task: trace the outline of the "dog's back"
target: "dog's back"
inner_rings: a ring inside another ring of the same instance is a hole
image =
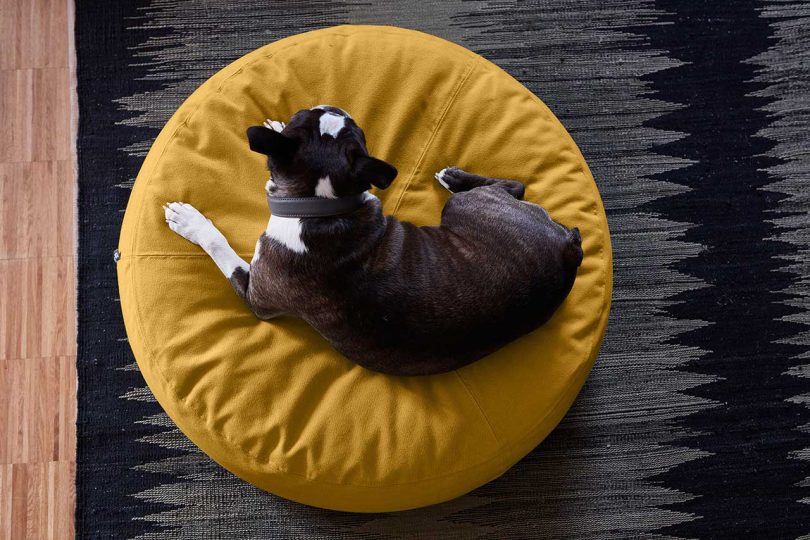
[[[542,324],[551,316],[569,292],[582,257],[578,230],[567,230],[550,220],[542,208],[518,201],[495,188],[480,188],[453,196],[445,207],[441,227],[418,227],[386,216],[377,236],[355,229],[375,222],[375,217],[354,216],[345,222],[333,220],[306,229],[307,243],[317,245],[323,240],[323,248],[310,251],[308,264],[298,264],[281,252],[276,264],[267,270],[276,287],[290,291],[286,309],[303,318],[330,341],[337,350],[368,369],[402,375],[449,371],[473,362]],[[355,257],[346,258],[346,251],[337,247],[344,243],[352,243]],[[379,204],[360,211],[379,213]],[[292,286],[291,282],[308,283],[307,287]]]

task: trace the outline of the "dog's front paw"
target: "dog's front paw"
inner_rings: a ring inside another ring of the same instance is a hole
[[[456,167],[447,166],[433,175],[439,183],[446,189],[452,192],[456,191],[453,185],[453,173],[461,170]]]
[[[280,133],[287,125],[283,122],[277,121],[269,119],[266,119],[263,125],[267,128],[275,131]]]
[[[170,229],[187,240],[206,249],[213,243],[219,240],[222,235],[207,218],[191,205],[186,203],[177,202],[168,203],[163,207],[166,221]]]

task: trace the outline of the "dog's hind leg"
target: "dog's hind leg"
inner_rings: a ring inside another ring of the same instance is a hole
[[[447,167],[438,172],[434,175],[439,183],[451,192],[456,193],[470,190],[478,187],[494,185],[503,189],[515,198],[519,200],[523,198],[525,189],[524,185],[517,181],[486,177],[469,173],[457,167]]]
[[[164,205],[165,219],[170,229],[182,237],[199,246],[212,258],[214,262],[230,282],[238,295],[250,306],[248,291],[250,265],[237,255],[220,231],[214,226],[212,222],[190,204],[174,202]]]

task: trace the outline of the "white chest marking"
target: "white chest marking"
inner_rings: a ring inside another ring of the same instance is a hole
[[[268,237],[277,241],[293,251],[297,253],[306,253],[308,250],[301,237],[301,223],[299,218],[291,218],[287,217],[271,216],[265,233]]]
[[[317,185],[315,189],[315,195],[319,197],[328,198],[337,198],[332,184],[329,176],[327,176],[320,178]]]
[[[260,258],[261,244],[261,237],[257,240],[256,244],[253,257],[251,261],[251,266]]]
[[[321,135],[329,135],[335,138],[340,131],[345,125],[345,117],[327,112],[322,114],[319,120],[320,131]]]

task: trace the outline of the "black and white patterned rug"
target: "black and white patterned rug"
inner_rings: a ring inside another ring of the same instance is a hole
[[[76,32],[79,108],[79,404],[76,527],[79,538],[629,538],[793,538],[810,534],[810,147],[810,2],[793,0],[715,2],[656,0],[559,0],[530,3],[516,0],[356,1],[153,0],[149,2],[86,0],[77,2]],[[615,259],[614,303],[604,347],[589,381],[569,415],[547,441],[499,479],[459,499],[438,506],[396,514],[354,515],[309,508],[259,491],[216,466],[176,429],[146,388],[129,349],[119,309],[113,253],[129,192],[141,161],[160,128],[187,95],[221,67],[257,47],[291,34],[341,23],[391,24],[425,31],[464,45],[500,65],[543,99],[569,129],[590,164],[608,209]]]

